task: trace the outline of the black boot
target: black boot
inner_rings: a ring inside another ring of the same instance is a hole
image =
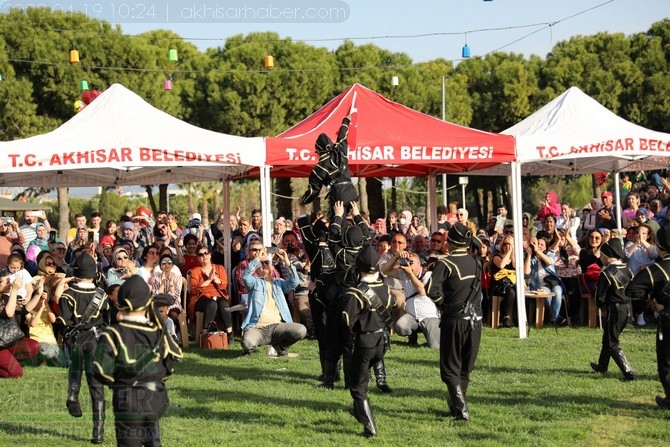
[[[375,437],[377,434],[377,430],[376,425],[369,400],[365,399],[366,400],[354,400],[354,415],[358,421],[362,423],[364,427],[364,431],[360,434],[365,437]]]
[[[102,444],[103,442],[104,429],[105,411],[105,401],[93,401],[93,427],[92,434],[91,443],[96,444]]]
[[[448,389],[449,395],[448,403],[451,402],[450,411],[453,416],[453,421],[460,421],[469,422],[469,411],[465,400],[465,396],[462,390],[460,385],[447,385]]]
[[[611,353],[612,358],[622,372],[623,376],[622,381],[633,381],[637,379],[633,371],[631,366],[628,362],[622,350],[618,348]]]
[[[82,412],[78,397],[80,392],[82,373],[80,372],[76,372],[70,371],[68,374],[68,396],[66,402],[66,406],[70,415],[74,417],[82,417]]]
[[[596,372],[603,374],[603,375],[607,373],[610,359],[610,355],[609,350],[604,347],[601,350],[599,358],[597,363],[593,362],[590,363],[592,369]]]
[[[373,364],[373,368],[376,379],[376,385],[378,389],[384,393],[390,394],[394,392],[387,383],[386,377],[386,373],[384,361],[383,359]]]
[[[336,380],[337,368],[337,363],[329,360],[324,360],[323,365],[323,378],[322,383],[318,386],[329,389],[334,389],[334,384]]]

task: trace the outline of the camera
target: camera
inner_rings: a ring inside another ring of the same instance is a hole
[[[89,230],[88,233],[88,240],[89,242],[93,242],[94,240],[94,232]]]
[[[410,264],[409,259],[407,258],[399,258],[398,262],[400,266],[409,266]]]
[[[49,235],[49,239],[47,240],[54,242],[56,239],[56,234],[57,234],[56,230],[51,230]]]
[[[273,255],[278,253],[279,252],[279,248],[270,246],[272,247],[267,247],[267,253]]]

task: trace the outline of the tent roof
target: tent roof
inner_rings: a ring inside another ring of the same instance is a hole
[[[670,134],[653,131],[632,123],[618,116],[576,87],[571,87],[562,94],[522,121],[502,133],[516,136],[517,158],[522,164],[522,173],[529,173],[535,175],[562,175],[567,174],[642,170],[667,168],[670,154]]]
[[[51,210],[51,206],[41,204],[37,203],[27,202],[20,202],[5,198],[0,198],[0,212],[11,211],[39,210],[43,209],[46,210]]]
[[[335,138],[343,117],[352,113],[352,123],[349,134],[349,165],[353,175],[366,177],[383,176],[422,176],[433,173],[462,172],[486,168],[514,160],[514,142],[513,137],[480,131],[443,121],[389,100],[377,93],[359,84],[355,84],[307,118],[274,138],[266,138],[267,148],[267,164],[271,166],[271,175],[289,177],[308,176],[317,160],[314,149],[314,144],[320,132]]]
[[[153,107],[136,94],[119,84],[114,84],[75,116],[54,131],[25,139],[0,143],[0,186],[111,186],[121,184],[148,184],[219,180],[240,174],[251,167],[264,165],[265,149],[263,138],[245,138],[218,133],[193,126]]]

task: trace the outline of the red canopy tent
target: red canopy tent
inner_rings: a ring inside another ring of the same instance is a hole
[[[266,165],[270,167],[270,175],[274,177],[307,177],[317,160],[313,146],[319,134],[325,133],[334,139],[344,116],[352,114],[349,138],[349,164],[353,177],[368,177],[424,176],[441,173],[458,173],[487,168],[515,160],[514,137],[480,131],[440,120],[389,100],[377,93],[359,84],[354,84],[306,119],[275,137],[266,138]]]

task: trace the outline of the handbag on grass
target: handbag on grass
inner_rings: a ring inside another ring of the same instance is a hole
[[[11,346],[26,336],[21,329],[14,317],[10,317],[8,318],[0,318],[0,348],[6,348]]]
[[[226,332],[218,330],[218,326],[216,330],[217,331],[213,332],[202,333],[200,336],[200,348],[207,349],[228,349],[228,336]],[[211,323],[210,326],[216,326],[216,323]]]

